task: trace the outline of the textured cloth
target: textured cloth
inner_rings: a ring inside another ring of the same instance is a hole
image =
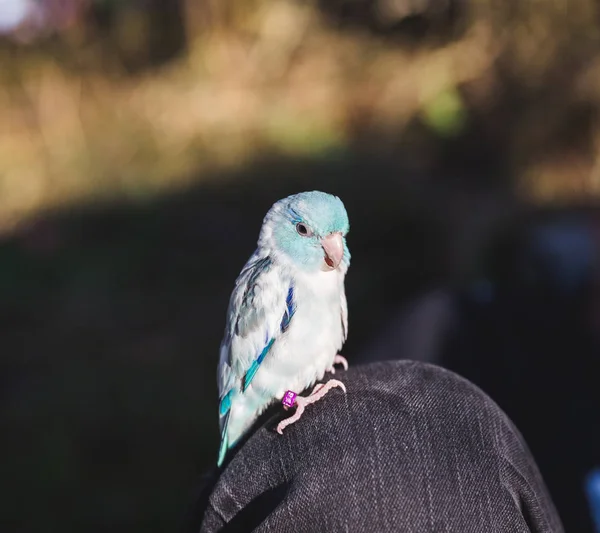
[[[448,371],[431,365],[409,361],[390,361],[351,368],[334,376],[346,383],[347,393],[334,389],[318,403],[309,406],[300,421],[287,428],[281,437],[272,428],[284,415],[281,406],[274,407],[272,416],[234,453],[212,486],[206,488],[204,497],[195,513],[199,520],[192,531],[211,532],[253,531],[262,532],[403,532],[418,533],[437,532],[478,533],[563,532],[562,526],[536,466],[520,435],[506,416],[484,393],[467,381]]]

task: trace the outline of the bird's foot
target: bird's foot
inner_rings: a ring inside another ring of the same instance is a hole
[[[296,422],[301,418],[306,406],[316,402],[323,398],[332,388],[338,387],[342,389],[345,394],[346,390],[345,384],[338,380],[333,379],[324,384],[322,383],[317,384],[313,389],[310,395],[306,397],[298,396],[291,391],[287,391],[282,401],[286,409],[294,405],[297,411],[290,417],[281,421],[278,425],[276,429],[279,434],[282,434],[284,429],[288,426]]]
[[[341,355],[337,354],[334,358],[333,364],[332,365],[327,371],[332,374],[335,374],[336,371],[333,365],[340,364],[343,366],[344,370],[348,370],[348,366],[349,366],[347,361],[346,358]]]

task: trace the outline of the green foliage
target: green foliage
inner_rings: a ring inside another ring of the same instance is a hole
[[[456,89],[452,88],[441,92],[424,105],[422,113],[425,123],[439,135],[445,137],[454,137],[460,134],[464,130],[467,119],[467,111],[460,94]]]

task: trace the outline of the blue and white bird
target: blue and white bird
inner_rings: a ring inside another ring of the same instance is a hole
[[[291,391],[301,392],[322,379],[326,371],[334,372],[333,364],[341,363],[347,369],[347,362],[338,352],[346,339],[348,330],[347,307],[344,282],[351,256],[346,244],[349,222],[344,205],[338,197],[317,191],[296,194],[276,202],[265,216],[258,240],[258,246],[238,277],[230,300],[224,337],[221,345],[217,379],[220,399],[219,414],[221,437],[218,465],[222,464],[228,450],[233,447],[267,407]],[[293,395],[296,414],[278,424],[278,431],[299,419],[305,406],[320,399],[333,387],[346,388],[340,381],[332,379],[324,385],[319,383],[308,397]]]

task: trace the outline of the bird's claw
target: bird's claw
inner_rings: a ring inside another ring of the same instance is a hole
[[[318,383],[313,389],[310,395],[306,397],[298,396],[295,397],[295,402],[296,412],[291,416],[281,421],[277,426],[276,430],[281,436],[285,427],[294,423],[300,419],[307,405],[309,405],[318,401],[324,397],[331,389],[337,387],[342,389],[346,394],[346,387],[341,381],[333,379],[325,383]]]
[[[335,374],[336,371],[333,365],[340,364],[343,366],[344,370],[348,370],[349,365],[346,359],[346,358],[339,354],[334,357],[333,364],[328,370],[331,374]]]
[[[337,354],[334,358],[334,365],[336,364],[340,364],[343,366],[344,370],[348,370],[349,365],[348,362],[344,356]]]

